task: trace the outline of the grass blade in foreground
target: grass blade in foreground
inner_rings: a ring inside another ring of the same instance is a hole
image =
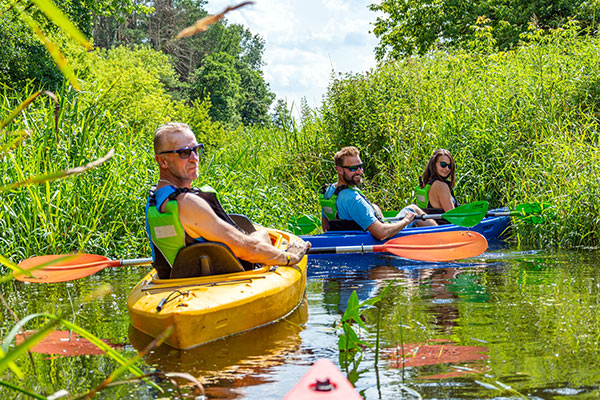
[[[486,250],[488,245],[486,238],[477,232],[467,231],[452,231],[410,235],[393,239],[381,245],[342,246],[314,248],[309,249],[308,254],[329,254],[352,253],[381,252],[388,252],[409,259],[423,261],[450,261],[478,256]]]

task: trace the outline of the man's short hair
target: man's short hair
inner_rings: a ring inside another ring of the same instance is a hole
[[[350,157],[359,156],[359,151],[356,147],[352,146],[348,146],[341,149],[334,155],[334,161],[336,166],[342,166],[344,158],[346,157]]]
[[[158,127],[155,132],[153,142],[155,155],[163,151],[164,137],[169,134],[178,132],[183,133],[187,131],[191,131],[190,127],[186,123],[173,122],[169,122]]]

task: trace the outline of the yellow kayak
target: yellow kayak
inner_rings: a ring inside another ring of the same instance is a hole
[[[268,266],[248,271],[189,278],[167,279],[159,279],[154,270],[147,275],[134,287],[127,300],[131,324],[140,331],[156,338],[168,329],[173,329],[164,342],[177,349],[186,349],[275,322],[291,313],[301,302],[304,297],[307,271],[306,256],[299,264],[288,266]],[[267,229],[275,246],[284,249],[292,238],[299,238],[283,231]]]

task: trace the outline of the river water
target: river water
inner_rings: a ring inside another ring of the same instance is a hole
[[[526,398],[539,399],[590,398],[600,396],[600,334],[598,253],[591,251],[559,253],[538,250],[523,251],[497,247],[476,258],[453,263],[421,263],[383,254],[310,257],[306,302],[284,321],[187,351],[180,351],[164,346],[154,349],[140,360],[145,372],[186,372],[203,383],[208,399],[281,399],[318,358],[327,358],[341,366],[338,338],[342,331],[340,320],[353,290],[361,301],[378,295],[388,285],[392,285],[379,304],[361,311],[366,329],[355,327],[362,340],[374,346],[377,338],[377,321],[380,316],[380,343],[377,364],[375,347],[364,347],[361,360],[342,368],[365,399],[435,399]],[[127,357],[133,357],[152,340],[129,326],[126,305],[128,291],[147,272],[145,267],[103,270],[90,277],[73,282],[47,285],[10,282],[0,287],[12,311],[20,317],[39,312],[64,312],[65,317],[104,339]],[[17,362],[29,379],[23,382],[10,373],[4,379],[47,395],[63,389],[77,394],[99,385],[117,366],[113,360],[81,348],[80,355],[62,356],[33,353],[34,366],[25,355]],[[151,377],[164,392],[145,383],[121,385],[103,390],[97,398],[127,398],[138,399],[192,397],[192,390],[188,380],[177,377],[175,384]],[[111,283],[112,292],[100,300],[77,305],[87,294],[106,283]],[[13,315],[3,306],[2,338],[14,324]],[[70,354],[63,337],[55,343],[52,352]],[[0,398],[15,398],[12,392],[0,387]],[[26,326],[34,330],[43,320],[37,317]]]

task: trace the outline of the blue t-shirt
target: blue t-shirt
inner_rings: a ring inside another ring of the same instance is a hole
[[[378,220],[373,207],[361,194],[354,190],[350,189],[346,189],[339,192],[336,204],[339,219],[352,220],[356,222],[365,231],[374,222]],[[334,185],[330,185],[323,196],[327,199],[332,197],[336,189]]]

